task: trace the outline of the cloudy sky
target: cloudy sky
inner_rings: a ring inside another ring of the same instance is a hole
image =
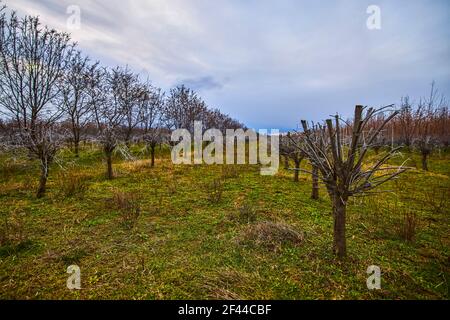
[[[354,104],[378,106],[397,103],[404,94],[416,98],[426,95],[433,79],[443,94],[450,98],[450,1],[444,0],[377,1],[349,0],[332,1],[266,0],[28,0],[2,0],[11,8],[22,14],[38,14],[44,23],[60,30],[69,32],[85,53],[107,66],[126,65],[152,80],[153,84],[166,90],[182,82],[198,91],[210,107],[216,107],[254,128],[296,128],[300,119],[320,120],[337,111],[345,116],[350,115]],[[369,30],[366,22],[370,15],[367,11],[369,4],[380,7],[381,29]],[[71,18],[66,9],[73,5],[79,6],[81,14],[80,30],[73,30],[67,22]]]

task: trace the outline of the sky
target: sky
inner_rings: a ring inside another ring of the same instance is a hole
[[[6,5],[20,14],[39,15],[43,23],[60,31],[69,32],[85,54],[107,66],[126,65],[164,90],[183,83],[197,91],[209,106],[217,108],[253,128],[278,128],[282,130],[296,129],[301,119],[320,121],[337,112],[345,117],[351,116],[355,104],[378,107],[399,102],[401,97],[408,95],[414,100],[427,95],[434,80],[439,92],[450,98],[450,0],[398,0],[394,1],[364,0],[317,1],[283,0],[90,0],[2,0]],[[73,8],[74,4],[80,10],[80,27],[74,29]],[[368,28],[367,23],[375,17],[380,29]],[[370,4],[379,7],[379,16],[368,10]]]

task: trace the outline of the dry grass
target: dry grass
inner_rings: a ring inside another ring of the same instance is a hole
[[[301,244],[304,239],[303,233],[297,231],[290,226],[284,223],[266,222],[261,222],[247,226],[241,233],[237,242],[244,245],[249,243],[266,248],[270,250],[277,251],[282,245],[289,244],[296,246]]]
[[[401,238],[409,242],[413,242],[415,238],[417,232],[418,220],[416,213],[412,212],[408,212],[404,214],[404,218],[402,223],[398,228],[398,233]]]
[[[61,196],[66,198],[76,196],[81,196],[85,193],[88,188],[87,183],[86,185],[87,176],[77,171],[67,170],[69,171],[62,171],[58,173],[56,181],[58,185],[58,189]]]
[[[129,193],[124,192],[116,190],[113,195],[113,202],[117,210],[119,210],[122,223],[127,229],[133,229],[137,223],[138,220],[141,213],[141,208],[139,202],[139,198],[135,194]]]
[[[219,300],[241,300],[244,298],[232,290],[232,288],[241,289],[246,287],[251,280],[248,275],[232,268],[226,267],[211,277],[206,277],[205,283],[202,287],[207,293],[208,299]]]
[[[7,245],[17,245],[23,242],[26,238],[24,230],[24,218],[22,213],[14,211],[12,213],[3,217],[3,221],[1,222],[0,231],[0,246]]]
[[[227,179],[234,179],[239,177],[240,173],[239,169],[237,166],[229,165],[224,165],[223,167],[222,165],[222,169],[221,173],[222,179],[226,180]]]

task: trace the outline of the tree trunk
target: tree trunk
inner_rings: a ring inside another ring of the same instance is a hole
[[[132,133],[130,129],[128,129],[126,133],[125,139],[123,140],[125,140],[125,144],[127,147],[129,149],[131,145],[132,135]]]
[[[112,159],[112,152],[106,152],[107,168],[107,178],[111,180],[112,178],[113,180],[113,176]]]
[[[74,143],[74,147],[75,157],[78,158],[79,158],[79,140],[76,140]]]
[[[289,169],[289,158],[286,156],[284,156],[284,169],[287,170]]]
[[[155,147],[157,146],[153,145],[151,147],[151,167],[154,167],[155,163]]]
[[[345,231],[346,225],[345,227],[346,221],[346,205],[343,201],[339,195],[333,195],[333,207],[334,229],[334,234],[333,251],[336,256],[340,259],[344,258],[346,255],[346,240]]]
[[[428,165],[427,161],[428,159],[428,153],[424,153],[423,151],[422,156],[422,169],[426,171],[428,171]]]
[[[80,128],[77,124],[77,122],[74,118],[72,121],[72,126],[73,144],[73,150],[75,154],[75,157],[78,158],[79,156],[80,135]]]
[[[312,193],[311,198],[315,200],[318,200],[319,198],[319,179],[318,174],[319,176],[319,171],[317,167],[315,166],[313,166],[312,171]]]
[[[300,161],[296,160],[294,161],[295,163],[294,178],[294,182],[298,182],[299,180],[299,173],[300,165]]]
[[[45,194],[46,190],[46,186],[48,175],[48,161],[46,160],[41,160],[41,175],[40,177],[38,190],[36,195],[38,199],[39,198],[42,198]]]

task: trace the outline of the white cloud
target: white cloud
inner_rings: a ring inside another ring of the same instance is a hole
[[[408,0],[408,6],[400,2],[378,1],[381,8],[382,30],[370,32],[366,27],[368,1],[344,1],[325,4],[311,1],[262,1],[217,0],[213,1],[157,0],[144,1],[134,0],[62,0],[14,0],[7,4],[23,13],[38,13],[44,22],[60,30],[66,30],[66,6],[75,4],[82,8],[82,29],[71,33],[73,37],[86,52],[107,64],[127,64],[135,70],[149,75],[155,84],[166,88],[185,80],[197,85],[208,102],[255,126],[265,123],[294,128],[299,117],[320,118],[336,111],[347,112],[355,103],[372,104],[396,102],[403,94],[419,95],[428,90],[427,85],[434,79],[444,88],[450,87],[449,5],[446,1],[425,2]]]

